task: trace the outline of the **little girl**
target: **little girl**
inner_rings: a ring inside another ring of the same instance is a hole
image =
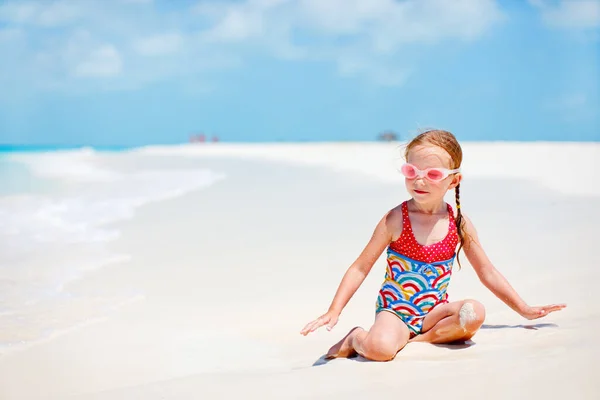
[[[420,134],[407,145],[405,153],[406,162],[401,170],[405,178],[405,184],[411,198],[386,213],[377,225],[370,240],[362,252],[345,274],[327,312],[304,327],[300,333],[306,335],[324,325],[330,330],[335,326],[343,309],[362,283],[383,251],[387,246],[387,270],[376,303],[376,316],[374,324],[368,332],[357,326],[329,350],[325,358],[346,357],[358,354],[370,360],[389,361],[410,341],[437,343],[448,343],[468,340],[479,330],[485,318],[485,310],[482,304],[474,300],[448,302],[446,293],[455,260],[461,248],[483,284],[512,309],[527,319],[535,319],[564,308],[564,304],[535,307],[527,305],[490,261],[479,242],[476,230],[469,218],[461,212],[459,193],[461,176],[462,149],[453,134],[440,130],[432,130]],[[451,206],[444,202],[444,194],[454,188],[457,208],[456,217]]]

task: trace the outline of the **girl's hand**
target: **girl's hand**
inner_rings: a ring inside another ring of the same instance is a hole
[[[524,311],[520,313],[524,318],[531,320],[543,317],[547,315],[552,312],[561,310],[566,307],[566,304],[555,304],[551,305],[535,307],[527,307]]]
[[[329,311],[315,320],[309,323],[302,329],[300,333],[305,336],[309,333],[313,332],[317,329],[326,324],[327,324],[327,330],[331,330],[338,322],[339,314],[335,312]]]

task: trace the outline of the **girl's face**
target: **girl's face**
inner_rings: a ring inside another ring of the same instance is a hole
[[[416,176],[410,179],[405,177],[405,185],[410,195],[418,202],[431,203],[441,201],[448,190],[452,189],[458,185],[462,178],[461,173],[454,173],[439,181],[434,181],[425,177]],[[452,169],[452,162],[451,157],[443,148],[433,145],[418,145],[410,150],[407,157],[407,162],[420,170],[425,170],[429,168],[433,168]]]

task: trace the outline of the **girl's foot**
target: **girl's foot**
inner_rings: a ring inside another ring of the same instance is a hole
[[[346,336],[333,346],[331,347],[325,356],[325,359],[342,358],[347,358],[352,356],[356,354],[356,352],[352,346],[352,342],[355,335],[364,329],[359,327],[355,327],[350,330]]]

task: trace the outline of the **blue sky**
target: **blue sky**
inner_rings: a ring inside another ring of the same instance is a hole
[[[0,144],[131,145],[186,142],[191,133],[217,134],[222,141],[372,140],[383,130],[392,129],[402,136],[411,136],[420,129],[434,127],[452,130],[461,140],[600,140],[600,0],[414,0],[245,0],[233,1],[103,0],[0,1]]]

